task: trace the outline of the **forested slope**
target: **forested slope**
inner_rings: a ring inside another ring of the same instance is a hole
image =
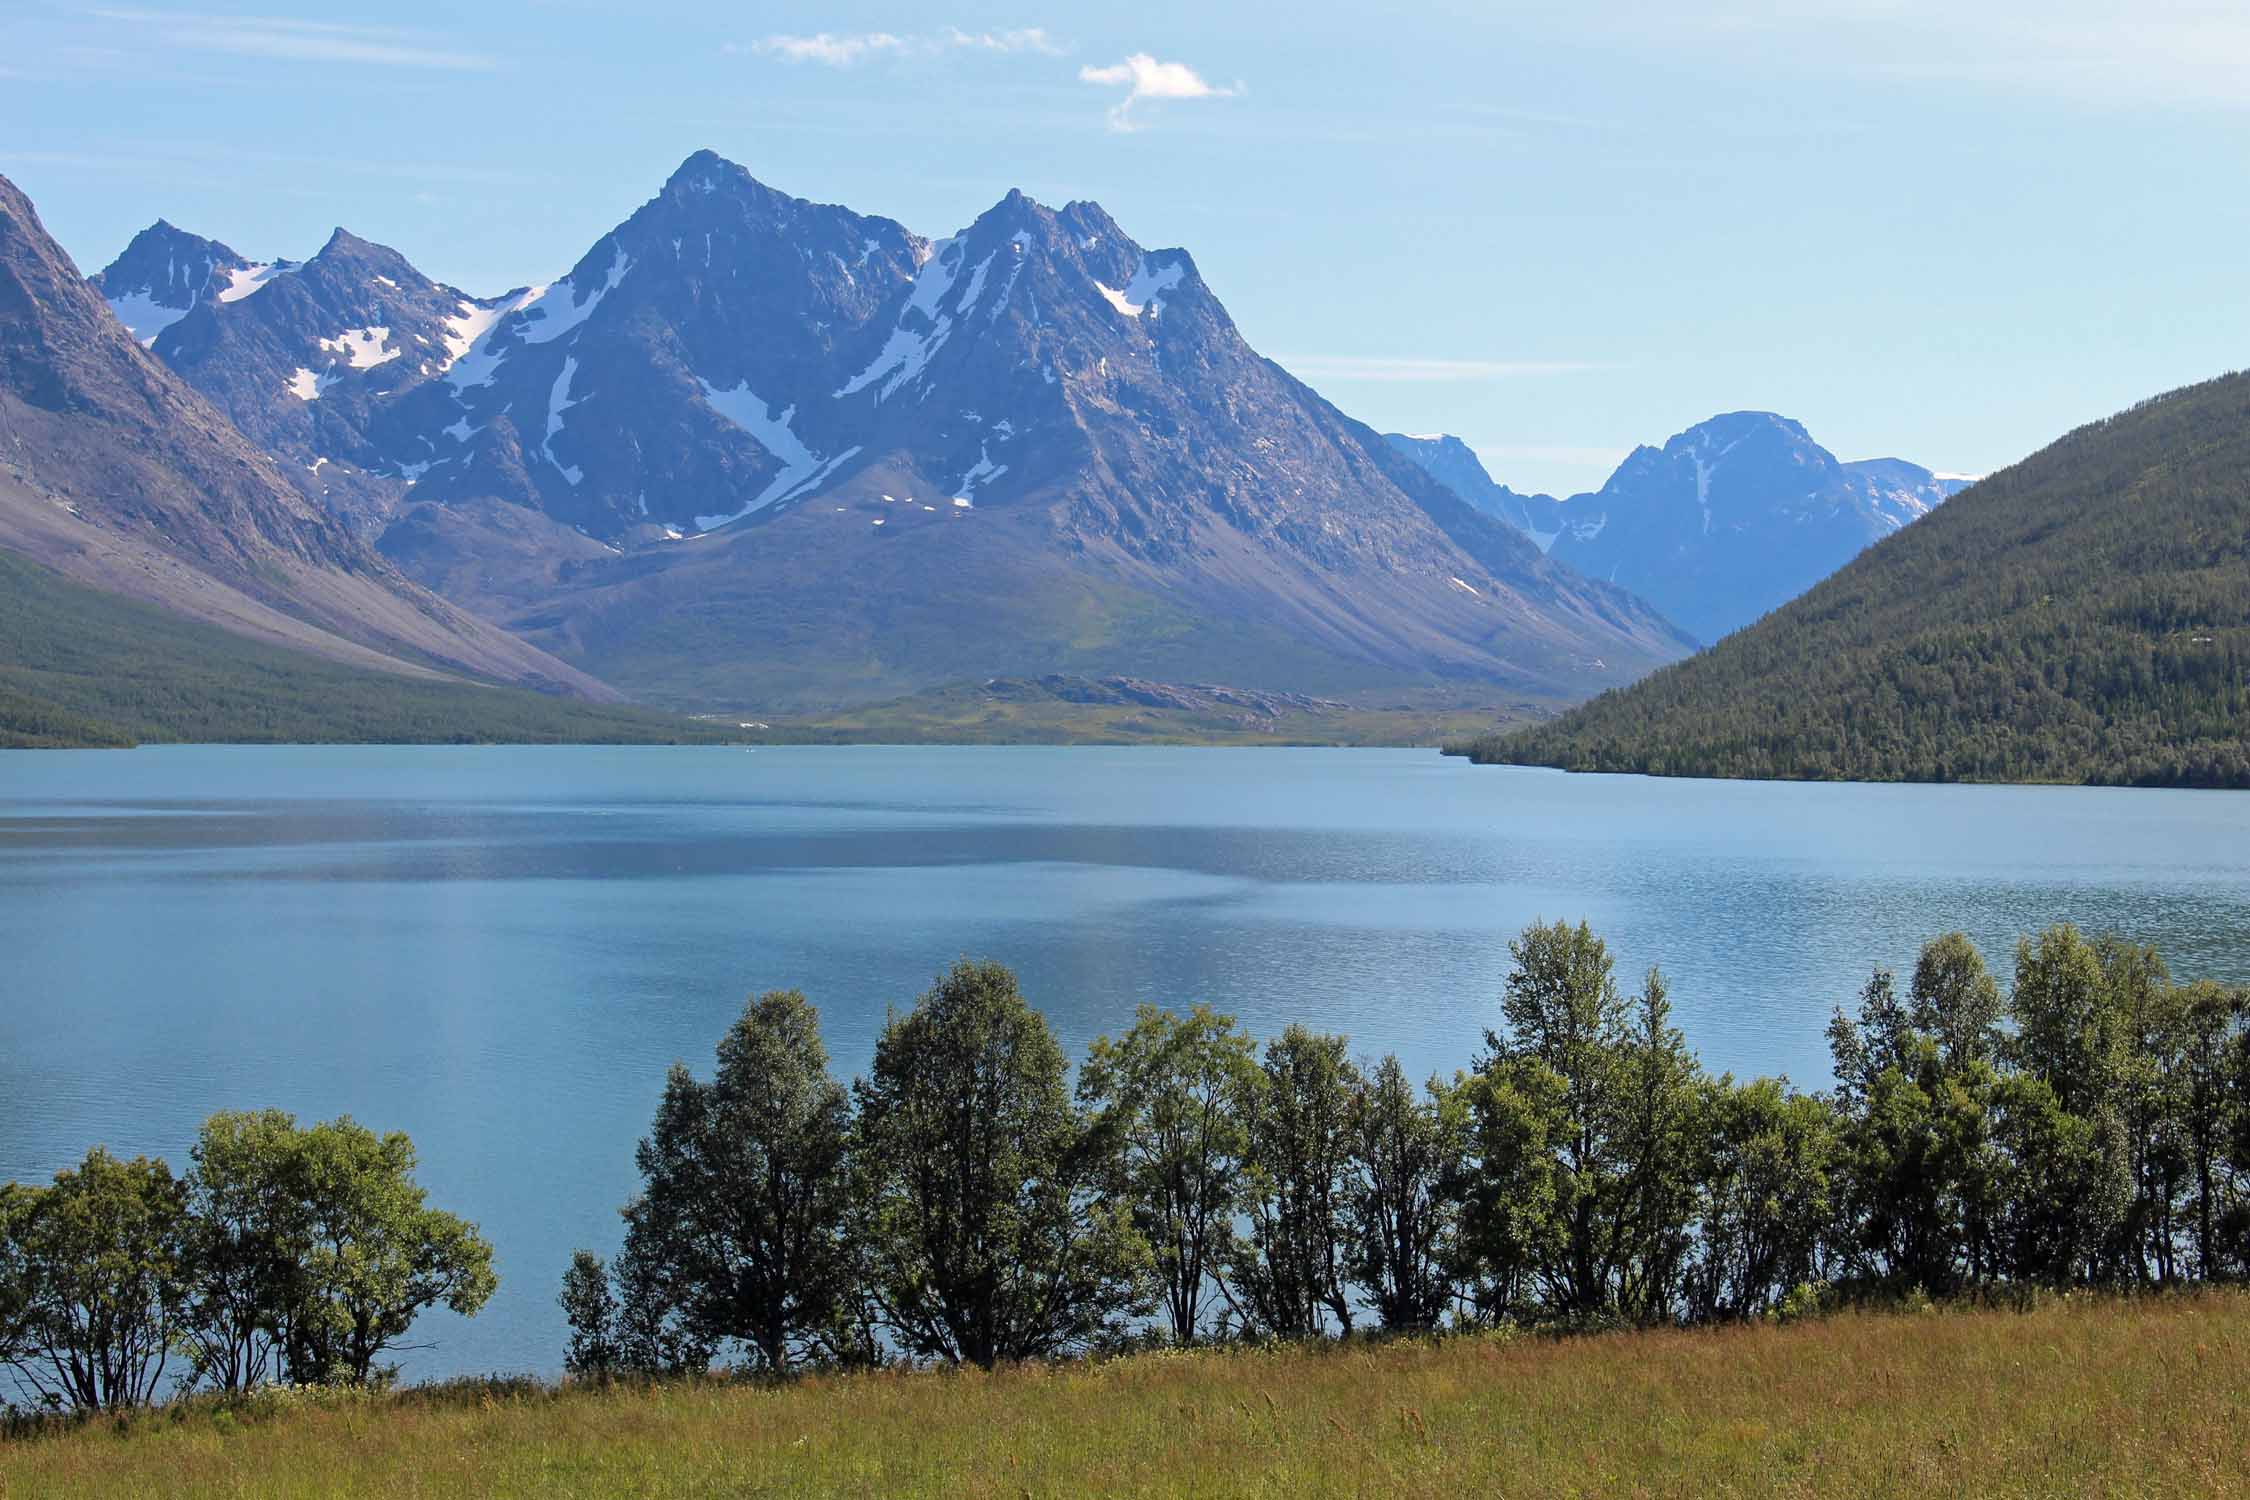
[[[119,746],[144,741],[307,742],[662,742],[723,737],[688,720],[641,710],[595,705],[528,692],[352,668],[236,635],[144,604],[74,584],[40,565],[0,549],[0,747]]]
[[[2158,398],[2080,430],[1959,495],[1924,520],[1889,537],[1803,596],[1705,652],[1535,728],[1455,747],[1480,762],[1687,776],[2250,786],[2250,374],[2233,374]]]

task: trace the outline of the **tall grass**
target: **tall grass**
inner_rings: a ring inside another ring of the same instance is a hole
[[[2025,1312],[1955,1309],[1893,1314],[1849,1313],[1796,1325],[1608,1335],[1574,1340],[1484,1337],[1308,1349],[1232,1349],[979,1373],[824,1376],[777,1388],[715,1383],[565,1390],[504,1381],[394,1397],[281,1399],[237,1415],[202,1406],[0,1445],[0,1495],[217,1496],[1191,1495],[1850,1495],[2145,1496],[2250,1493],[2250,1437],[2237,1404],[2250,1385],[2250,1294],[2214,1291],[2176,1298],[2055,1300]]]

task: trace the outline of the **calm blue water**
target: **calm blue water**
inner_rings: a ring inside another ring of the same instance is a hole
[[[435,1202],[479,1221],[498,1248],[503,1290],[474,1323],[430,1322],[435,1348],[408,1357],[407,1374],[556,1367],[562,1338],[552,1293],[573,1245],[613,1249],[635,1143],[673,1058],[707,1071],[712,1045],[748,993],[795,985],[820,1005],[838,1072],[863,1068],[882,1018],[961,953],[1007,961],[1071,1047],[1127,1023],[1136,1003],[1211,1000],[1266,1036],[1293,1019],[1348,1033],[1365,1054],[1395,1050],[1416,1074],[1465,1065],[1493,1016],[1510,936],[1535,917],[1585,917],[1609,938],[1628,979],[1660,962],[1688,1034],[1712,1068],[1827,1082],[1822,1023],[1877,962],[1906,965],[1924,936],[1965,927],[2004,973],[2016,936],[2063,917],[2159,943],[2179,975],[2250,979],[2250,797],[2243,794],[1659,781],[1478,768],[1423,752],[1117,749],[180,749],[0,755],[0,1178],[41,1179],[97,1141],[183,1163],[196,1125],[212,1110],[269,1105],[411,1132]]]

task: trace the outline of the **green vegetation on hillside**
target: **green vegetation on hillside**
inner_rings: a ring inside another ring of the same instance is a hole
[[[80,586],[15,554],[0,551],[0,748],[129,745],[142,742],[351,743],[586,742],[651,743],[732,741],[735,735],[652,711],[589,704],[521,690],[415,678],[350,667],[252,640],[130,600]]]
[[[1560,1342],[1501,1333],[1325,1348],[1224,1348],[985,1373],[827,1375],[781,1385],[716,1381],[550,1387],[531,1382],[471,1382],[428,1392],[291,1391],[81,1427],[60,1437],[0,1443],[0,1491],[12,1496],[215,1497],[500,1497],[901,1496],[1436,1496],[1785,1495],[1798,1496],[2189,1497],[2250,1490],[2250,1446],[2242,1441],[2239,1393],[2250,1386],[2250,1295],[2212,1290],[2194,1296],[2047,1300],[2027,1311],[1957,1308],[1902,1315],[1847,1314],[1781,1326],[1654,1332]]]
[[[1179,703],[1104,700],[1078,690],[1096,679],[1065,679],[1059,692],[1049,679],[1004,678],[955,683],[900,699],[809,715],[755,715],[767,725],[744,735],[769,744],[1037,744],[1281,746],[1435,746],[1487,729],[1496,722],[1521,722],[1552,707],[1542,702],[1464,707],[1458,695],[1410,690],[1393,696],[1406,701],[1379,708],[1275,693],[1242,695],[1268,704],[1267,708],[1196,702],[1197,690],[1183,692]]]
[[[1804,596],[1697,656],[1528,731],[1488,735],[1458,748],[1479,762],[1549,765],[1572,770],[1725,777],[2007,781],[2250,787],[2250,375],[2235,374],[2157,399],[2075,432],[2017,466],[1981,482],[1877,545]]]

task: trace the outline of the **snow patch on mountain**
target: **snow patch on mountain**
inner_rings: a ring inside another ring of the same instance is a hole
[[[519,306],[524,318],[518,325],[519,338],[523,344],[547,344],[575,330],[590,316],[610,292],[614,291],[631,267],[631,258],[621,245],[616,247],[615,257],[602,285],[582,293],[568,276],[542,289]],[[567,298],[556,295],[566,288],[570,290]]]
[[[442,336],[448,355],[440,366],[441,371],[449,370],[468,354],[497,321],[521,302],[502,298],[483,304],[464,299],[459,305],[458,313],[443,320],[445,332]]]
[[[1095,286],[1116,310],[1128,318],[1140,318],[1145,312],[1152,317],[1160,314],[1163,306],[1161,296],[1179,285],[1185,274],[1185,265],[1179,262],[1160,267],[1155,266],[1152,259],[1144,258],[1125,288],[1118,291],[1096,280]]]
[[[917,273],[914,291],[885,343],[870,364],[833,392],[839,398],[857,393],[880,380],[884,381],[876,396],[878,404],[918,375],[951,334],[954,320],[939,309],[956,278],[965,252],[958,237],[934,242]]]
[[[251,295],[278,276],[295,272],[301,269],[300,263],[278,260],[273,262],[253,264],[229,270],[229,284],[218,292],[216,300],[221,303],[233,303]]]
[[[953,488],[958,497],[973,498],[980,487],[1004,475],[1009,467],[1005,464],[995,464],[990,457],[987,444],[980,443],[980,456],[977,462],[966,471],[960,481]]]
[[[554,452],[553,443],[564,427],[564,413],[579,402],[571,398],[570,391],[578,366],[575,356],[565,357],[562,369],[550,390],[546,430],[542,450],[548,460],[573,487],[577,486],[583,477],[583,468],[565,464]]]
[[[374,367],[401,356],[404,350],[386,347],[390,336],[389,326],[373,325],[363,328],[346,330],[332,338],[319,340],[319,348],[345,358],[352,369],[363,369]]]
[[[286,386],[287,393],[299,401],[308,403],[318,400],[325,390],[335,383],[336,377],[327,370],[317,373],[306,367],[297,367]]]
[[[170,307],[156,301],[149,289],[144,289],[105,299],[114,315],[143,345],[152,345],[161,333],[188,313],[193,307]]]
[[[725,391],[701,379],[697,380],[705,401],[715,413],[749,435],[783,466],[760,493],[735,512],[695,517],[698,531],[711,531],[775,503],[782,502],[822,481],[860,451],[857,444],[825,459],[814,451],[794,432],[795,405],[788,406],[775,416],[772,405],[756,395],[745,381]]]

